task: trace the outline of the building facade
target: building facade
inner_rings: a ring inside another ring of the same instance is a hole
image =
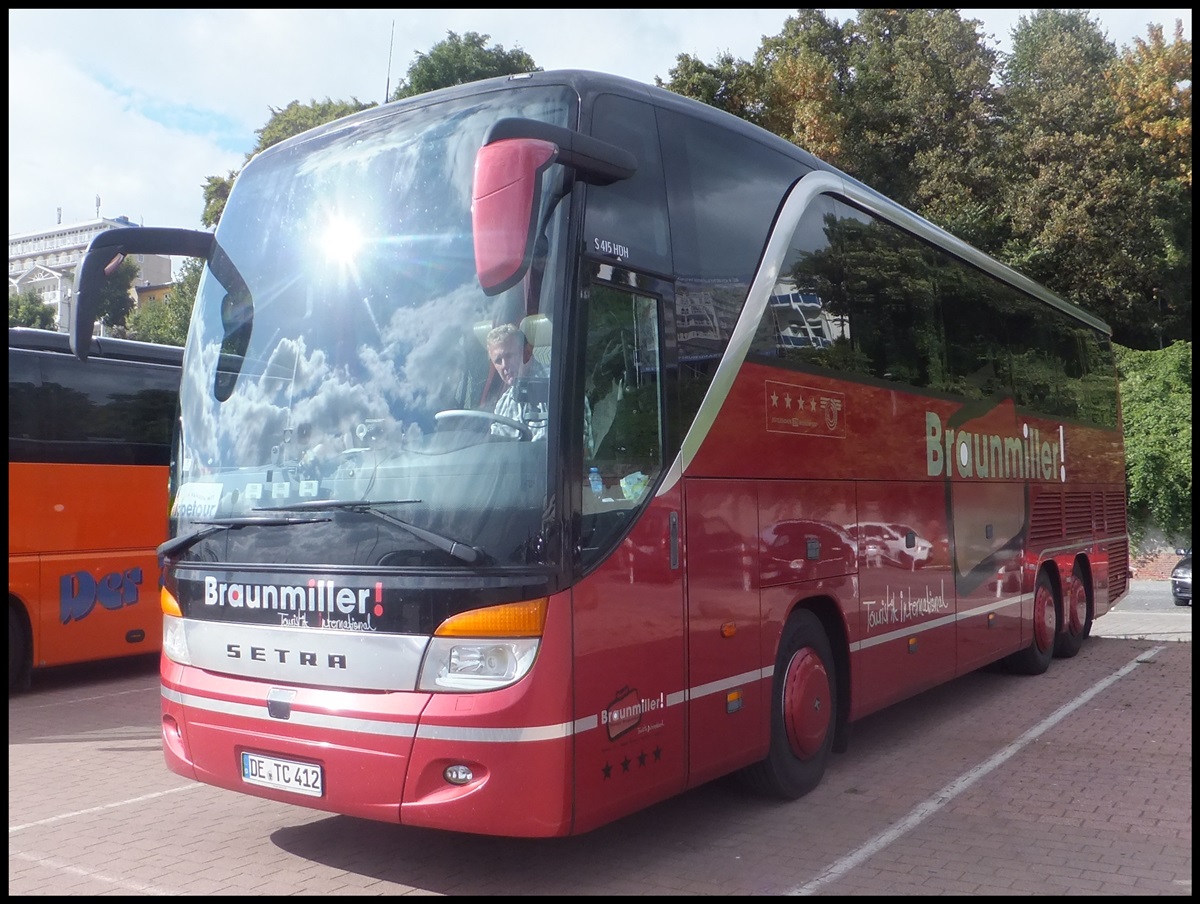
[[[9,238],[9,296],[35,290],[55,312],[56,329],[65,333],[70,331],[74,318],[75,275],[83,255],[93,238],[101,232],[117,228],[136,227],[126,216],[112,218],[102,218],[30,232],[11,234]],[[141,287],[170,285],[172,277],[172,261],[168,255],[137,255],[139,274],[133,286],[134,294]]]

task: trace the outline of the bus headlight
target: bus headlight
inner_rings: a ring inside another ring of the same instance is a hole
[[[536,638],[518,639],[504,639],[486,638],[476,639],[433,637],[427,649],[418,683],[418,689],[425,691],[489,691],[508,686],[527,674],[534,661],[540,641]]]
[[[163,636],[162,651],[165,656],[172,661],[184,665],[191,665],[183,618],[163,614]]]
[[[418,681],[418,691],[490,691],[513,684],[528,673],[536,657],[546,618],[548,598],[536,599],[466,611],[449,617],[439,625],[427,648]]]

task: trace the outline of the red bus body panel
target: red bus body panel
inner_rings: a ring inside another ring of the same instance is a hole
[[[575,706],[574,791],[576,801],[575,832],[583,832],[684,790],[688,766],[686,693],[688,685],[682,569],[670,567],[670,515],[681,511],[678,488],[653,500],[616,551],[597,570],[580,581],[572,591],[574,618],[572,642],[575,665]]]
[[[1023,648],[1030,642],[1033,583],[1040,565],[1048,562],[1066,587],[1078,559],[1090,563],[1095,616],[1103,615],[1127,588],[1123,466],[1119,435],[1021,414],[1008,403],[964,415],[960,404],[884,387],[746,363],[712,427],[683,474],[687,488],[688,612],[693,617],[718,598],[726,608],[741,590],[720,584],[735,581],[744,567],[729,551],[749,545],[761,552],[763,669],[771,669],[778,632],[792,606],[833,604],[845,627],[851,679],[849,715],[852,720]],[[897,522],[932,544],[928,558],[916,566],[874,554],[866,543],[847,550],[843,535],[860,523]],[[1027,476],[1012,479],[997,473],[983,437],[1019,437]],[[815,562],[806,558],[798,540],[783,540],[789,533],[820,544]],[[932,440],[930,419],[953,424],[955,433]],[[846,577],[837,587],[804,579]],[[1122,576],[1120,585],[1110,587],[1109,572]],[[757,512],[749,502],[757,486]],[[801,466],[807,479],[792,478]]]
[[[483,694],[374,693],[295,687],[290,718],[282,722],[267,714],[271,683],[226,676],[179,665],[163,657],[161,672],[164,752],[170,769],[184,776],[243,793],[374,820],[467,832],[492,833],[501,824],[515,836],[556,836],[570,832],[571,690],[569,596],[551,598],[543,648],[530,673],[511,687]],[[241,751],[320,765],[324,773],[324,796],[315,799],[243,782],[240,769]],[[452,786],[443,779],[442,772],[450,764],[470,764],[475,777],[468,785]]]

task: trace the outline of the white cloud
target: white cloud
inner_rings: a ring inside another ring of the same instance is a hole
[[[145,217],[146,224],[197,227],[203,206],[202,185],[205,177],[240,166],[245,155],[220,149],[211,136],[169,128],[142,115],[131,102],[80,71],[61,49],[10,48],[9,234],[54,225],[60,207],[64,224],[94,218],[96,194],[101,196],[101,213],[106,216],[126,215],[136,222]],[[37,91],[19,90],[18,85],[37,85]]]

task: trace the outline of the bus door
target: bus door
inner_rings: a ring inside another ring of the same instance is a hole
[[[573,588],[576,740],[576,831],[681,791],[686,770],[685,719],[686,681],[680,531],[681,497],[678,485],[655,492],[664,468],[664,402],[661,341],[661,300],[602,282],[592,282],[582,296],[586,329],[583,357],[581,512],[577,555],[585,575]],[[599,268],[601,278],[613,268]]]
[[[762,616],[760,611],[758,482],[753,480],[693,478],[685,481],[687,557],[688,705],[689,786],[693,787],[747,763],[762,748],[770,702],[771,682],[761,680],[762,650]]]

